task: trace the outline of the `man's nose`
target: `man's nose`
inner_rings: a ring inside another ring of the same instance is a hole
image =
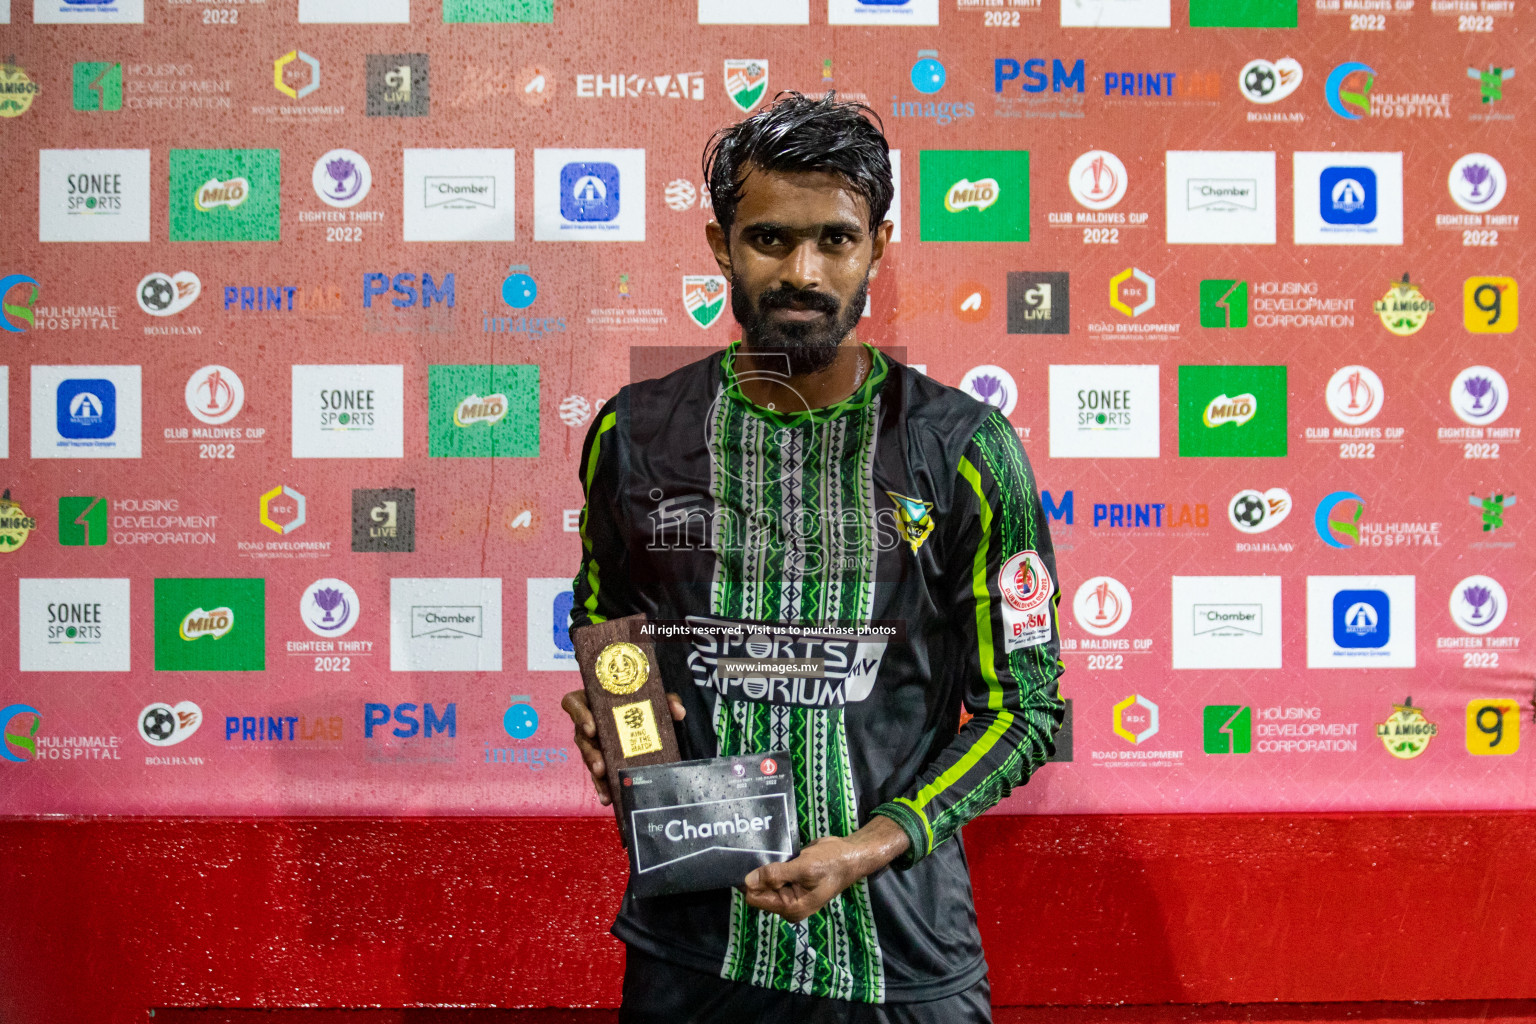
[[[800,289],[817,288],[822,285],[822,259],[816,239],[807,239],[800,242],[780,265],[780,284],[786,288]]]

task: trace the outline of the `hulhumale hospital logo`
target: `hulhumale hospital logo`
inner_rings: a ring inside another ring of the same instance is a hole
[[[1359,61],[1347,61],[1335,67],[1328,77],[1325,88],[1325,95],[1329,108],[1339,117],[1353,121],[1369,115],[1371,110],[1370,94],[1375,82],[1375,69]]]
[[[37,753],[36,738],[40,727],[41,713],[34,707],[24,704],[13,704],[0,710],[0,758],[13,762],[22,763],[35,760]],[[33,716],[30,725],[16,720],[25,715]]]
[[[1360,545],[1360,524],[1365,508],[1364,499],[1358,494],[1348,491],[1335,491],[1324,497],[1317,507],[1314,518],[1314,523],[1317,534],[1328,545],[1335,548],[1350,548]],[[1347,502],[1355,502],[1352,518],[1334,518],[1335,509]],[[1347,543],[1341,538],[1347,538]]]

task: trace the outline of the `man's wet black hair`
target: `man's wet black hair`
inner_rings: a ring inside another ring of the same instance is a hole
[[[871,232],[886,218],[894,193],[889,151],[879,116],[865,104],[838,100],[831,91],[817,100],[796,92],[784,92],[775,97],[773,104],[732,126],[715,132],[706,147],[702,164],[716,218],[729,238],[750,167],[773,172],[827,172],[841,177],[868,205]]]

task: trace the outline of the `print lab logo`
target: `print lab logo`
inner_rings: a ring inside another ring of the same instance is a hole
[[[365,112],[367,116],[424,117],[430,114],[429,71],[429,57],[423,53],[404,53],[400,54],[368,54],[366,58],[366,97]]]
[[[149,704],[138,715],[138,732],[141,739],[152,746],[165,747],[180,744],[196,733],[203,720],[202,709],[193,701],[181,701],[174,705],[161,702]]]
[[[1273,104],[1291,95],[1301,84],[1303,77],[1303,66],[1293,58],[1286,57],[1276,61],[1256,59],[1244,65],[1239,74],[1240,89],[1245,98],[1257,104]]]

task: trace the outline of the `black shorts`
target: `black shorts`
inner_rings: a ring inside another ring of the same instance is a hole
[[[991,1024],[990,989],[985,975],[968,990],[929,1002],[871,1004],[823,998],[759,987],[679,966],[628,945],[619,1024],[844,1024]]]

